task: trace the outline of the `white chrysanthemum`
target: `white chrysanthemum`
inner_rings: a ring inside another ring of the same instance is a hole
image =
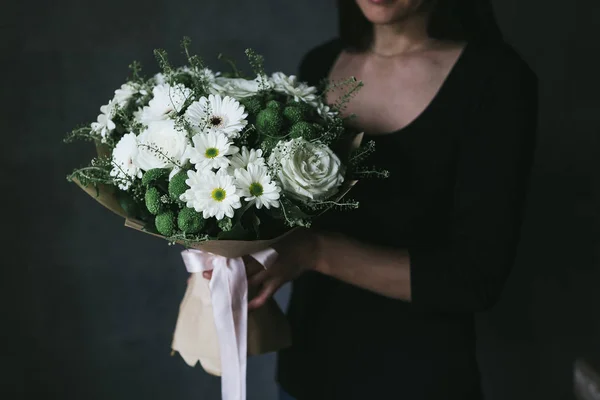
[[[171,86],[168,84],[161,84],[153,88],[153,97],[149,102],[149,104],[139,111],[135,113],[135,117],[143,124],[147,124],[153,121],[167,120],[172,112],[180,112],[185,102],[192,94],[192,90],[181,84]]]
[[[164,121],[156,121],[149,124],[148,128],[141,133],[138,138],[138,152],[134,160],[137,166],[144,171],[156,168],[173,168],[178,171],[177,166],[185,161],[185,153],[189,144],[189,140],[184,132],[177,129],[173,120],[166,120]]]
[[[118,106],[120,109],[126,106],[131,98],[137,93],[138,93],[139,89],[134,83],[128,82],[123,84],[119,89],[115,90],[113,100]]]
[[[256,78],[251,80],[240,78],[236,78],[216,77],[212,83],[210,89],[213,94],[219,94],[223,96],[229,96],[240,99],[252,96],[261,90],[270,88],[270,82],[266,76],[257,76]]]
[[[166,82],[166,78],[164,74],[162,73],[156,73],[153,78],[156,85],[164,85]]]
[[[101,114],[97,118],[97,122],[92,123],[91,126],[92,130],[100,134],[102,142],[106,142],[107,138],[110,134],[116,127],[115,123],[111,120],[116,116],[116,105],[111,99],[107,104],[100,107]]]
[[[216,169],[229,166],[230,160],[227,156],[229,156],[238,152],[239,150],[224,133],[219,132],[207,131],[209,132],[196,134],[192,138],[193,146],[189,146],[185,154],[185,158],[189,160],[195,166],[198,171]]]
[[[230,159],[230,173],[233,174],[235,169],[242,168],[247,168],[251,164],[262,166],[266,166],[265,160],[263,157],[263,153],[261,149],[249,149],[245,146],[243,146],[240,151],[233,155]]]
[[[185,116],[194,129],[200,132],[210,130],[224,133],[229,137],[234,138],[238,136],[240,131],[247,125],[247,114],[243,106],[232,97],[226,96],[223,98],[219,95],[214,95],[210,94],[208,98],[204,97],[190,105],[186,111]]]
[[[135,178],[142,178],[142,172],[134,162],[134,159],[138,152],[138,144],[136,135],[133,133],[129,133],[124,135],[114,148],[112,154],[113,169],[111,170],[110,175],[115,178],[121,190],[127,190],[130,186]]]
[[[336,111],[332,111],[330,107],[324,103],[323,102],[319,102],[317,106],[317,111],[318,113],[323,119],[328,120],[333,118],[338,114]]]
[[[263,205],[268,209],[271,207],[279,207],[280,189],[276,183],[271,178],[266,167],[252,164],[245,169],[240,168],[235,171],[236,186],[238,187],[240,196],[244,197],[247,202],[254,203],[259,210]]]
[[[192,170],[188,171],[188,178],[185,183],[190,187],[180,198],[189,208],[193,208],[198,212],[202,212],[205,219],[214,217],[218,220],[222,219],[226,216],[230,218],[234,217],[234,210],[241,207],[240,197],[234,182],[234,178],[226,173],[225,169],[221,169],[216,173],[209,171],[196,172]]]
[[[277,72],[272,75],[271,80],[273,84],[273,88],[275,91],[289,95],[293,97],[295,101],[302,101],[316,107],[318,103],[317,100],[317,88],[298,81],[296,76],[292,75],[288,76],[281,72]]]

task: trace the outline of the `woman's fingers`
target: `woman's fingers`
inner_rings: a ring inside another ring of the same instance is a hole
[[[265,270],[264,266],[257,261],[253,258],[249,256],[244,256],[243,258],[246,268],[246,273],[248,277],[252,276],[260,272]]]
[[[202,274],[205,279],[209,280],[213,277],[212,276],[213,271],[211,270],[209,271],[204,271]]]
[[[257,296],[252,299],[248,304],[248,311],[254,310],[263,306],[268,300],[277,290],[280,286],[280,282],[276,279],[266,280]]]
[[[263,270],[251,276],[248,276],[248,284],[251,286],[257,286],[263,283],[270,275],[268,271],[268,270],[263,269]]]

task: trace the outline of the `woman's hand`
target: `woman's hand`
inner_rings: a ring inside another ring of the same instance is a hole
[[[248,304],[249,311],[263,306],[272,295],[284,284],[296,278],[308,270],[315,269],[319,258],[318,236],[308,229],[298,228],[273,245],[278,254],[275,263],[267,269],[250,256],[244,257],[249,286],[258,289],[258,293]],[[213,271],[203,272],[203,278],[210,279]]]

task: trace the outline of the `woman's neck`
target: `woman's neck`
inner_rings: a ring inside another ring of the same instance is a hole
[[[417,13],[394,24],[378,25],[374,25],[373,30],[373,42],[370,50],[377,55],[388,56],[399,55],[427,47],[431,41],[427,31],[428,17],[429,13]]]

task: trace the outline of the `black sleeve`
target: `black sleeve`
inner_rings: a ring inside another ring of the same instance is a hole
[[[537,118],[537,80],[532,71],[520,60],[511,59],[511,62],[497,64],[487,83],[486,89],[473,115],[471,128],[460,135],[452,232],[452,240],[444,247],[426,246],[410,249],[412,302],[417,307],[435,311],[454,312],[476,312],[489,309],[498,299],[515,260],[527,190],[533,161]]]

